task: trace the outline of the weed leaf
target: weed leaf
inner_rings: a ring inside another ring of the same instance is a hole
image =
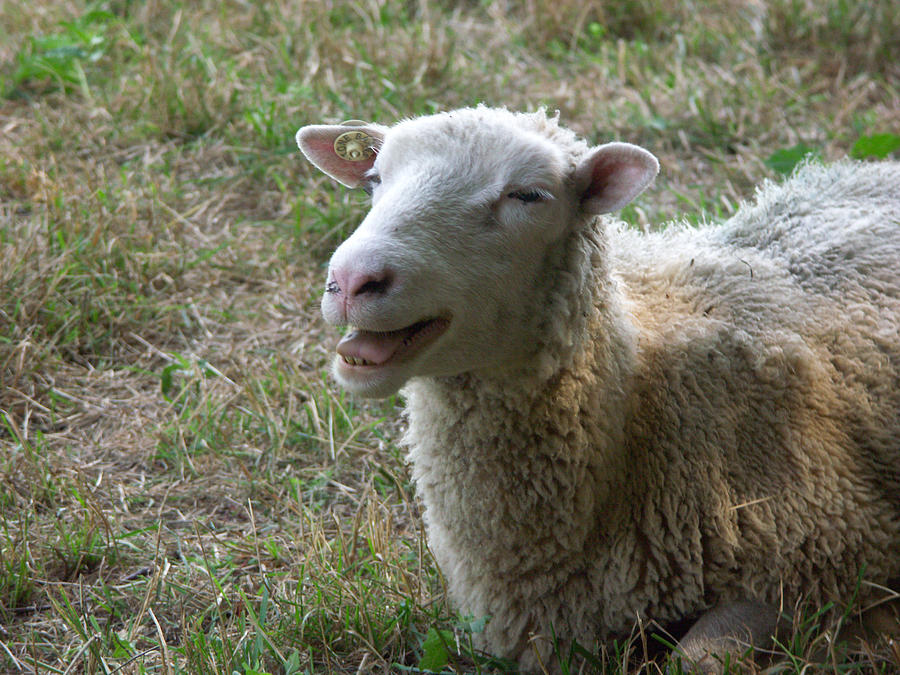
[[[173,372],[177,370],[180,366],[176,361],[175,363],[171,363],[164,367],[160,375],[160,387],[162,395],[168,401],[170,400],[169,393],[172,389],[173,379]]]
[[[806,159],[810,155],[815,158],[819,156],[819,152],[815,149],[802,143],[800,143],[789,148],[778,150],[774,152],[765,160],[765,164],[770,168],[783,175],[787,175],[793,172],[797,165]]]
[[[893,153],[900,149],[900,135],[889,133],[871,135],[863,136],[858,139],[851,149],[850,155],[857,159],[875,158],[880,159],[884,159]]]
[[[439,672],[446,666],[449,661],[449,653],[446,645],[453,640],[452,632],[445,630],[438,630],[433,627],[429,629],[423,644],[423,655],[419,662],[419,669],[424,671]]]

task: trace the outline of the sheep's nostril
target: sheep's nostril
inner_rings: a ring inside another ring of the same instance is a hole
[[[379,295],[384,294],[388,289],[392,282],[392,278],[388,275],[383,276],[385,277],[369,280],[362,284],[353,294],[354,296],[366,294]]]

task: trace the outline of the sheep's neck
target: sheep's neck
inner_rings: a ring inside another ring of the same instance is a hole
[[[407,389],[410,428],[406,437],[417,488],[424,501],[431,545],[443,567],[460,559],[460,552],[469,551],[472,557],[459,565],[489,566],[493,573],[561,575],[574,573],[572,566],[584,561],[584,550],[605,535],[601,514],[612,504],[626,474],[621,452],[621,430],[612,421],[622,421],[634,351],[633,338],[610,281],[600,277],[595,265],[572,292],[568,314],[586,317],[580,332],[558,338],[545,335],[545,353],[540,355],[550,367],[535,382],[534,368],[527,374],[489,377],[467,374],[458,377],[414,380]],[[522,548],[542,546],[547,554],[535,557]],[[591,243],[582,253],[593,256],[603,252]],[[527,564],[540,565],[541,569],[523,569]],[[451,578],[459,572],[443,569]]]

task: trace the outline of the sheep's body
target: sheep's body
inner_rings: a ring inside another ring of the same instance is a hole
[[[869,579],[884,581],[900,572],[900,227],[899,167],[846,165],[807,168],[785,185],[768,187],[756,207],[747,207],[720,228],[672,229],[649,236],[618,228],[610,230],[610,266],[615,285],[598,283],[599,295],[591,335],[572,367],[562,369],[544,389],[461,376],[455,380],[416,379],[408,385],[409,445],[415,481],[424,501],[430,544],[464,613],[492,616],[485,637],[488,645],[530,660],[527,638],[555,631],[585,641],[630,633],[637,617],[666,623],[699,613],[717,602],[749,598],[790,603],[804,593],[812,602],[850,600],[864,565]],[[609,322],[610,303],[622,313]]]
[[[424,503],[429,542],[461,614],[491,617],[482,636],[484,647],[533,667],[548,647],[534,635],[591,643],[630,632],[637,618],[665,623],[694,616],[718,603],[753,599],[769,603],[850,599],[864,569],[866,579],[883,583],[900,572],[900,165],[841,163],[829,167],[807,166],[782,186],[770,185],[725,225],[695,228],[673,226],[657,234],[641,234],[612,223],[593,227],[577,205],[594,196],[578,186],[587,150],[540,116],[480,110],[462,112],[464,126],[493,115],[541,134],[571,158],[558,197],[576,191],[570,229],[546,245],[529,283],[510,300],[525,306],[508,333],[513,350],[517,333],[525,331],[535,350],[512,365],[464,368],[455,373],[413,373],[406,387],[409,429],[405,439],[416,485]],[[394,292],[416,293],[392,278],[391,291],[357,300],[343,293],[344,320],[356,323],[354,302],[383,302]],[[336,276],[347,263],[338,253],[333,261]],[[383,152],[394,160],[387,131]],[[338,372],[352,386],[354,374]]]

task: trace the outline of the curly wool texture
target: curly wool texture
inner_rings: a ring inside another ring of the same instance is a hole
[[[539,347],[533,371],[500,377],[416,378],[407,385],[409,429],[405,438],[417,488],[424,502],[429,541],[460,614],[491,617],[481,638],[483,647],[534,668],[539,654],[547,664],[548,635],[586,645],[629,633],[638,617],[666,623],[694,615],[719,601],[752,598],[789,606],[802,596],[816,603],[849,600],[861,578],[882,584],[900,573],[900,164],[861,164],[848,161],[829,166],[807,165],[783,185],[768,184],[726,224],[695,229],[673,225],[661,233],[642,234],[606,220],[576,225],[562,249],[546,256],[546,292],[522,301],[533,303]]]

